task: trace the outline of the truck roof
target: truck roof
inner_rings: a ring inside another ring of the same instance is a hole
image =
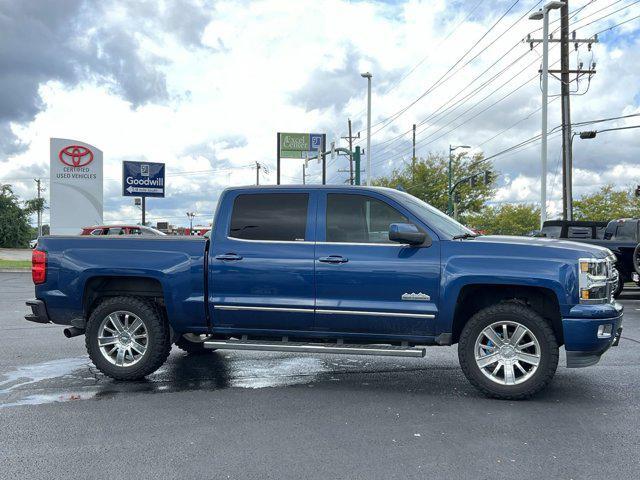
[[[309,184],[288,184],[284,185],[252,185],[228,187],[226,190],[244,189],[255,189],[259,190],[264,189],[348,189],[360,189],[383,190],[395,190],[386,187],[372,186],[366,186],[362,185],[358,186],[346,185],[331,185]]]

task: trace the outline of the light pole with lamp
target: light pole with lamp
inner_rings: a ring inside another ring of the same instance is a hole
[[[542,228],[543,224],[546,219],[546,207],[547,159],[547,128],[548,114],[547,110],[548,96],[548,67],[549,23],[549,10],[558,9],[564,6],[564,2],[558,1],[551,1],[544,5],[542,9],[537,12],[532,13],[528,18],[532,20],[543,20],[543,43],[542,74],[542,104],[541,149],[541,204],[540,227]]]
[[[190,227],[189,234],[192,235],[193,235],[193,219],[196,215],[196,213],[194,212],[186,212],[186,214],[189,219],[190,223]]]
[[[371,84],[372,74],[368,72],[360,74],[363,78],[367,78],[368,83],[367,104],[367,150],[366,148],[367,164],[366,170],[367,176],[367,186],[371,185],[371,121]]]
[[[450,145],[449,148],[448,178],[448,194],[447,201],[448,199],[447,208],[447,214],[450,215],[453,213],[453,199],[452,195],[453,173],[452,168],[453,152],[458,149],[463,148],[467,149],[472,147],[466,145],[462,145],[454,146]]]

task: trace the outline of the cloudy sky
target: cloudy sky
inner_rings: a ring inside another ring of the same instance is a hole
[[[12,183],[22,199],[35,196],[34,176],[48,179],[49,137],[72,138],[92,144],[105,152],[105,221],[137,221],[140,215],[130,200],[121,197],[121,163],[124,159],[166,162],[168,198],[148,201],[148,218],[186,225],[185,210],[198,211],[198,223],[208,223],[220,191],[227,186],[254,183],[256,160],[268,167],[260,182],[275,183],[276,131],[326,132],[330,141],[346,135],[348,117],[365,145],[366,81],[359,73],[373,72],[372,174],[375,178],[411,159],[411,124],[417,123],[417,155],[446,151],[449,144],[468,144],[490,157],[539,134],[541,96],[538,75],[541,50],[520,42],[529,33],[539,38],[541,23],[526,18],[543,4],[534,0],[485,0],[367,1],[317,0],[245,1],[187,0],[176,1],[0,0],[0,182]],[[590,51],[585,44],[571,54],[572,67],[597,63],[594,77],[571,78],[573,123],[624,116],[628,118],[577,127],[578,131],[640,124],[640,74],[640,2],[633,0],[570,0],[571,26],[582,39],[599,32],[599,41]],[[574,141],[575,196],[610,182],[623,187],[640,181],[640,130],[603,132],[595,139]],[[539,200],[539,143],[535,142],[492,159],[501,174],[495,202]],[[557,133],[549,142],[549,190],[551,211],[560,210],[560,146]],[[302,161],[283,159],[283,182],[301,183]],[[330,160],[328,178],[333,183],[345,182],[346,159]],[[560,124],[559,101],[552,95],[549,110],[549,128]],[[320,182],[320,169],[312,164],[307,182]],[[558,12],[551,13],[551,32],[559,28]],[[550,52],[550,63],[557,68],[558,44]],[[551,95],[559,92],[559,81],[550,78]]]

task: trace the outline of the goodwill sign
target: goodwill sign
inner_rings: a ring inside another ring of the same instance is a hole
[[[123,161],[123,196],[146,197],[165,197],[165,163]]]

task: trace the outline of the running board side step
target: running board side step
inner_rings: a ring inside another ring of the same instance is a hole
[[[214,349],[246,350],[265,351],[292,352],[364,355],[389,356],[414,357],[424,357],[427,349],[416,347],[393,346],[383,345],[377,346],[356,344],[334,343],[303,343],[284,341],[267,342],[263,341],[239,340],[207,340],[203,343],[205,348]]]

